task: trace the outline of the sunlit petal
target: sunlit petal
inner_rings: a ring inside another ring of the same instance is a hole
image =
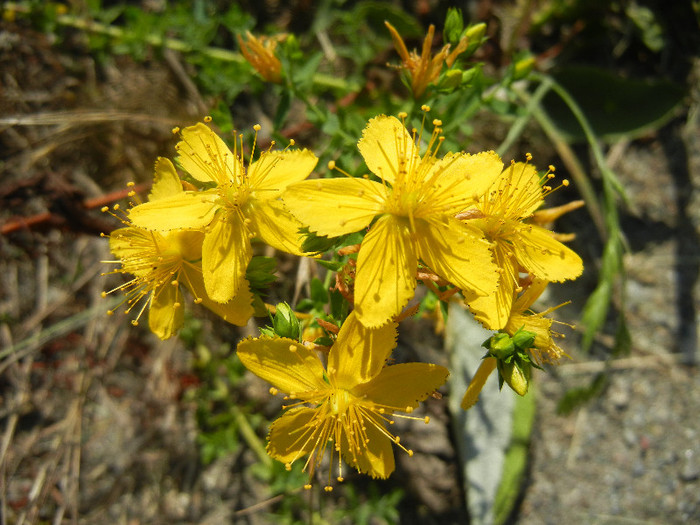
[[[381,326],[389,321],[394,316],[398,315],[415,293],[417,264],[417,257],[410,230],[408,220],[390,215],[384,215],[376,222],[364,238],[358,257],[355,285],[355,308],[361,323],[370,328]]]

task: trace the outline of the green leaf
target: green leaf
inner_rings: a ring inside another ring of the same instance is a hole
[[[561,69],[552,75],[558,83],[568,91],[582,109],[597,136],[606,140],[614,140],[622,136],[629,137],[639,136],[662,125],[672,114],[675,109],[682,101],[686,91],[683,87],[666,80],[645,80],[625,78],[599,68],[588,66],[572,66]],[[558,129],[571,142],[586,140],[583,131],[572,113],[556,94],[548,92],[543,101],[543,107]]]

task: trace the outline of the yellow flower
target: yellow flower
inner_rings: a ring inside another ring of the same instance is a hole
[[[494,293],[498,276],[487,242],[478,228],[455,219],[455,214],[474,203],[503,169],[496,153],[488,152],[471,155],[463,153],[448,153],[440,160],[435,156],[441,142],[439,121],[433,121],[436,126],[424,156],[419,155],[415,137],[410,135],[402,122],[395,118],[381,115],[370,120],[358,145],[368,167],[382,182],[359,178],[311,180],[289,186],[283,196],[284,202],[301,222],[320,235],[334,237],[358,231],[372,224],[359,249],[354,293],[356,310],[361,323],[370,328],[380,326],[399,313],[414,295],[419,260],[438,275],[462,290],[468,299]]]
[[[466,35],[461,38],[456,48],[450,53],[450,45],[446,44],[435,56],[430,56],[435,28],[431,23],[424,41],[421,56],[415,50],[409,53],[403,40],[397,31],[389,22],[385,21],[385,25],[390,31],[394,45],[402,61],[402,67],[408,71],[411,79],[411,85],[414,98],[418,99],[425,91],[428,85],[437,83],[444,62],[449,69],[456,60],[457,56],[466,50],[468,46],[468,40]]]
[[[264,79],[269,82],[277,83],[281,83],[281,65],[280,61],[275,55],[275,49],[279,41],[284,39],[287,35],[281,35],[273,38],[262,36],[257,38],[248,31],[246,33],[247,42],[237,35],[237,40],[239,44],[241,52],[249,63],[253,66]]]
[[[286,408],[286,412],[271,425],[267,450],[272,457],[286,464],[288,469],[298,459],[308,456],[305,466],[311,477],[325,456],[327,448],[331,443],[331,463],[338,461],[338,480],[342,481],[341,457],[360,472],[382,478],[388,477],[394,469],[393,442],[411,454],[386,427],[393,422],[390,416],[396,412],[411,412],[431,393],[446,381],[449,372],[443,367],[431,364],[414,363],[385,366],[385,362],[396,344],[396,325],[392,323],[376,330],[366,329],[351,312],[342,326],[335,343],[330,349],[326,369],[315,351],[291,339],[263,337],[245,340],[238,344],[237,352],[243,364],[254,373],[272,384],[276,388],[288,395],[284,398],[299,400]]]
[[[576,253],[557,240],[554,233],[538,225],[524,222],[542,205],[545,196],[552,191],[551,187],[542,184],[535,167],[528,163],[512,163],[493,183],[489,189],[480,199],[475,209],[460,215],[466,218],[476,217],[466,221],[481,229],[492,243],[495,262],[501,270],[497,292],[492,296],[479,297],[468,303],[477,319],[490,329],[496,330],[504,327],[509,317],[514,298],[521,289],[519,285],[519,272],[525,271],[534,277],[548,281],[561,281],[578,277],[583,271],[582,260]],[[554,177],[552,173],[548,173],[548,178]]]
[[[201,252],[204,234],[198,231],[175,230],[165,233],[154,232],[132,226],[114,230],[110,235],[110,248],[122,266],[111,273],[128,273],[134,276],[131,280],[119,286],[110,292],[121,290],[126,294],[127,314],[136,308],[137,315],[132,324],[136,325],[143,312],[148,308],[149,327],[160,339],[167,339],[176,334],[182,326],[184,319],[183,297],[182,290],[183,286],[189,290],[195,298],[195,303],[200,303],[233,324],[244,326],[253,313],[252,296],[247,286],[242,287],[232,301],[226,304],[214,303],[206,294],[202,277]],[[171,162],[161,157],[156,163],[154,183],[149,198],[153,202],[183,193],[181,182]]]
[[[216,302],[227,303],[248,286],[245,276],[246,269],[252,257],[251,238],[257,237],[275,248],[298,255],[302,255],[298,232],[301,226],[287,211],[278,197],[287,184],[305,179],[316,165],[317,159],[309,150],[264,151],[246,170],[236,148],[233,153],[207,125],[200,123],[182,130],[182,140],[177,146],[181,166],[200,183],[216,185],[211,189],[200,191],[189,191],[137,206],[130,210],[129,217],[135,225],[149,230],[166,231],[180,229],[201,230],[205,232],[202,250],[203,277],[207,295]]]

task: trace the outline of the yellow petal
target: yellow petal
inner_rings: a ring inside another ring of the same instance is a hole
[[[395,467],[392,442],[382,430],[385,423],[373,414],[369,414],[364,417],[365,435],[367,442],[359,447],[359,452],[353,452],[347,441],[347,437],[344,432],[341,441],[341,452],[347,463],[355,468],[360,472],[367,474],[374,478],[386,478],[394,471]]]
[[[358,386],[352,390],[352,394],[374,404],[385,408],[389,412],[390,408],[404,412],[412,410],[418,407],[419,403],[444,384],[450,372],[444,367],[432,364],[420,363],[408,363],[384,367],[379,374],[369,382]]]
[[[301,246],[303,240],[299,231],[303,226],[296,218],[289,213],[280,200],[269,200],[261,201],[250,199],[246,207],[246,215],[251,220],[250,230],[265,243],[279,250],[296,255],[302,255]]]
[[[416,252],[407,220],[390,215],[380,217],[363,240],[358,257],[355,285],[355,309],[361,323],[370,328],[375,328],[387,323],[392,317],[398,315],[415,293],[417,264]]]
[[[417,150],[412,138],[401,121],[392,116],[380,115],[370,120],[363,132],[362,138],[358,141],[358,148],[364,159],[370,171],[386,182],[394,183],[400,170],[407,171],[407,165],[412,162],[416,164],[420,161]]]
[[[329,375],[332,375],[336,387],[349,390],[361,383],[368,381],[380,372],[396,343],[397,332],[395,323],[388,323],[378,329],[368,329],[361,324],[353,310],[347,318],[341,328],[336,341],[329,352],[328,361],[328,367]]]
[[[303,224],[320,235],[335,237],[356,232],[368,226],[374,217],[382,212],[388,191],[382,184],[359,178],[343,178],[341,179],[319,179],[305,181],[289,186],[283,194],[282,199],[290,212]]]
[[[293,340],[286,338],[275,338],[261,337],[254,339],[250,338],[242,341],[238,344],[237,353],[243,365],[256,375],[267,381],[284,393],[295,395],[305,392],[314,392],[326,390],[329,386],[323,379],[325,371],[321,362],[316,352]]]
[[[318,410],[304,407],[300,407],[287,411],[271,424],[268,439],[267,451],[270,456],[286,464],[291,463],[299,458],[312,453],[317,444],[315,439],[311,439],[315,429],[310,423]]]
[[[519,297],[518,297],[513,306],[513,311],[517,311],[522,312],[527,310],[535,302],[548,286],[549,282],[543,279],[535,278],[532,281]]]
[[[544,200],[539,176],[535,167],[530,164],[519,162],[506,167],[495,181],[482,201],[482,211],[488,215],[500,215],[508,219],[519,219],[529,217],[540,207]]]
[[[490,295],[495,292],[498,280],[498,274],[492,257],[489,243],[484,240],[482,232],[474,227],[451,218],[440,220],[424,220],[416,221],[416,234],[419,256],[436,274],[460,288],[468,301],[478,296]]]
[[[149,312],[149,327],[154,334],[163,340],[167,339],[177,334],[184,322],[184,310],[183,297],[179,286],[167,282],[155,289]]]
[[[544,280],[557,282],[578,277],[583,272],[583,264],[581,259],[574,251],[555,239],[550,231],[535,225],[522,224],[517,235],[511,238],[512,248],[519,263],[529,272],[535,276]]]
[[[499,276],[497,289],[494,294],[474,298],[467,303],[475,318],[486,328],[492,330],[499,330],[505,326],[511,313],[518,276],[513,257],[508,255],[508,251],[498,240],[493,248],[494,262],[502,271]]]
[[[480,199],[502,172],[503,164],[499,156],[491,151],[472,155],[464,153],[448,153],[441,159],[436,161],[427,173],[425,186],[430,193],[430,199],[442,212],[455,214],[474,204]]]
[[[202,123],[182,129],[182,139],[176,146],[179,155],[179,161],[183,169],[187,171],[192,177],[201,182],[215,182],[219,185],[223,185],[229,182],[240,181],[243,176],[243,169],[239,159],[237,159],[220,137],[213,132],[209,127]]]
[[[487,379],[496,368],[497,364],[497,359],[493,357],[488,357],[483,359],[477,371],[469,384],[461,403],[461,408],[467,410],[476,404],[480,393]]]
[[[274,198],[278,197],[278,192],[285,189],[290,184],[302,181],[312,172],[318,161],[317,157],[309,150],[298,150],[274,151],[262,153],[259,159],[250,166],[248,172],[248,178],[251,189],[255,192],[255,197],[261,200]]]
[[[205,236],[202,251],[202,260],[203,276],[207,295],[216,302],[225,303],[231,300],[241,289],[245,280],[246,268],[252,257],[252,250],[248,236],[248,230],[239,214],[232,214],[227,217],[222,217],[215,221]]]
[[[181,280],[191,291],[194,297],[202,300],[201,304],[228,322],[240,326],[245,326],[254,312],[253,305],[253,297],[249,288],[248,282],[244,280],[237,294],[228,303],[219,303],[210,299],[205,290],[200,263],[199,265],[184,265],[183,270],[185,275]]]
[[[179,194],[183,191],[182,184],[178,175],[171,161],[167,158],[159,157],[156,162],[155,167],[154,181],[149,196],[149,201],[153,201]]]
[[[217,195],[210,192],[181,192],[181,193],[138,205],[129,210],[129,218],[135,226],[151,230],[167,231],[177,229],[201,229],[205,227],[211,222],[218,207],[213,202]]]

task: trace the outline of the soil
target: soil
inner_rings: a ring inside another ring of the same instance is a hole
[[[106,317],[102,291],[121,282],[121,276],[100,277],[111,257],[105,240],[97,235],[120,225],[98,210],[119,197],[127,181],[147,182],[156,156],[173,156],[172,126],[199,119],[201,105],[177,60],[135,62],[122,56],[107,64],[95,64],[77,32],[58,45],[23,23],[0,21],[0,181],[0,221],[4,230],[0,242],[0,507],[3,523],[276,523],[268,512],[284,504],[255,473],[256,455],[246,446],[205,466],[197,441],[196,406],[192,399],[194,355],[180,339],[162,343],[141,327],[133,328],[125,316]],[[576,333],[563,344],[573,360],[537,375],[538,405],[527,476],[512,523],[699,523],[700,519],[700,389],[698,334],[700,310],[700,141],[700,92],[696,86],[687,106],[657,132],[610,148],[609,159],[629,194],[630,206],[623,213],[623,226],[628,238],[626,312],[633,339],[629,354],[608,362],[616,311],[589,355],[578,352]],[[400,488],[404,493],[397,506],[401,523],[468,523],[445,400],[430,399],[425,410],[433,417],[430,427],[401,423],[402,434],[417,446],[415,457],[399,456],[397,471],[389,481],[374,484],[348,475],[359,497],[342,490],[324,498],[320,519],[342,521],[336,512],[360,500],[375,486],[385,493]],[[586,257],[587,275],[557,292],[574,301],[561,318],[576,319],[594,283],[599,241],[583,209],[563,224],[579,234],[575,248]],[[439,362],[441,343],[427,323],[402,339],[405,356]],[[606,378],[598,395],[566,416],[557,412],[557,404],[571,388],[586,387],[602,372]],[[220,325],[200,311],[205,344],[217,351],[241,336],[255,332],[254,326],[220,336]],[[266,399],[266,385],[247,375],[236,394],[246,401]],[[273,401],[260,408],[266,417],[274,417],[279,406]],[[290,487],[290,497],[299,497],[298,487]],[[254,427],[262,440],[265,427]],[[700,68],[690,78],[700,78]]]

